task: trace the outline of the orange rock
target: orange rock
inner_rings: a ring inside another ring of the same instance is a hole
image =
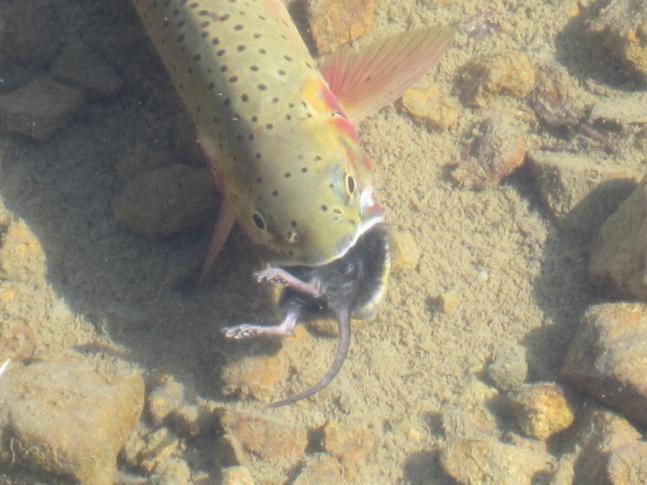
[[[40,287],[44,281],[45,265],[45,256],[39,241],[24,222],[20,221],[10,225],[0,243],[0,280],[7,280],[28,283]]]
[[[349,43],[359,38],[369,31],[373,23],[376,0],[307,0],[306,9],[311,34],[318,54],[329,54],[341,46]]]
[[[345,429],[336,422],[331,421],[326,424],[323,429],[323,447],[329,453],[337,457],[343,465],[347,476],[351,479],[358,464],[367,458],[373,449],[374,439],[366,427],[353,426]]]
[[[448,97],[443,95],[435,84],[427,88],[411,88],[405,91],[402,97],[402,103],[404,107],[413,117],[421,120],[429,124],[432,128],[440,130],[446,130],[452,127],[458,119],[459,113],[459,108],[458,104]]]
[[[565,430],[574,422],[574,412],[561,387],[551,383],[540,383],[523,386],[510,396],[516,419],[523,432],[528,436],[542,440],[546,439],[556,433]]]
[[[299,475],[293,483],[296,485],[314,485],[330,483],[343,483],[344,475],[344,469],[337,459],[328,455],[322,454],[313,459],[309,460],[302,469]]]

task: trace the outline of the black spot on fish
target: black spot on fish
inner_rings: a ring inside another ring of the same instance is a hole
[[[256,34],[253,34],[254,39],[258,39],[262,37],[262,34],[258,33],[254,33]]]
[[[246,48],[246,46],[244,45],[241,45],[237,46],[237,51],[240,52],[244,51]]]
[[[243,30],[244,28],[244,26],[240,24],[238,24],[234,26],[234,30],[239,31]]]
[[[277,197],[279,195],[279,191],[278,190],[274,190],[272,193],[272,196]]]
[[[291,62],[292,62],[292,58],[290,56],[286,55],[283,56],[283,57],[286,61]]]
[[[241,99],[243,102],[247,102],[249,100],[249,96],[245,94],[243,94],[242,96],[241,94]]]
[[[224,72],[223,73],[227,71],[228,70],[228,66],[226,65],[222,65],[220,68],[220,72]]]
[[[196,62],[200,60],[201,59],[201,55],[199,54],[195,54],[192,58],[194,62]]]
[[[267,50],[263,48],[261,48],[260,50],[259,48],[259,53],[263,55],[267,54]]]
[[[205,21],[201,23],[201,27],[205,28],[209,26],[211,23],[209,21]]]
[[[284,76],[286,73],[286,71],[282,69],[280,69],[279,68],[278,73],[280,76]],[[290,107],[294,107],[292,106],[294,105],[290,106]]]
[[[268,87],[264,84],[260,84],[256,87],[260,90],[266,90],[267,88]]]
[[[234,83],[238,81],[238,77],[236,76],[232,76],[229,78],[229,82],[232,83]]]
[[[266,124],[265,128],[268,130],[272,130],[274,126],[273,124],[269,123],[267,124]]]
[[[229,19],[230,17],[230,15],[229,14],[225,14],[219,17],[220,22],[221,21],[225,21]]]
[[[222,57],[226,52],[226,50],[222,49],[217,51],[217,56]]]
[[[258,117],[256,116],[252,116],[251,119],[252,122],[255,123],[258,121]]]
[[[207,86],[209,90],[213,90],[215,87],[215,83],[213,82],[209,82],[209,84]]]
[[[285,172],[284,175],[285,178],[289,178],[291,177],[291,173],[289,172]]]
[[[306,173],[308,172],[308,168],[306,167],[302,167],[301,170],[302,173]]]
[[[219,45],[220,43],[220,39],[218,37],[214,37],[216,38],[213,38],[211,42],[213,46],[214,45]]]
[[[328,210],[328,209],[327,205],[323,204],[325,205],[321,205],[321,209],[323,212],[327,212]]]
[[[250,70],[254,72],[257,72],[259,70],[258,66],[252,65],[251,67],[250,65]]]

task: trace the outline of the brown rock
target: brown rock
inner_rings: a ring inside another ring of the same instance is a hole
[[[604,223],[598,233],[591,250],[591,257],[589,265],[589,273],[594,280],[608,284],[619,294],[647,301],[647,237],[647,176],[631,194]]]
[[[180,435],[189,438],[193,438],[204,435],[213,428],[215,418],[211,412],[201,406],[195,405],[186,405],[172,413],[172,417],[175,428]]]
[[[344,470],[342,466],[336,458],[324,454],[320,454],[312,458],[309,458],[292,485],[317,485],[331,483],[344,483]]]
[[[167,419],[169,415],[183,406],[185,397],[184,386],[176,381],[169,375],[164,375],[159,378],[158,385],[150,392],[147,398],[147,409],[152,422],[155,426],[159,426]]]
[[[563,390],[560,386],[550,383],[540,383],[523,386],[510,396],[515,416],[520,427],[527,436],[541,440],[545,440],[554,434],[570,427],[574,420],[574,411]]]
[[[617,449],[610,453],[607,465],[607,475],[609,482],[614,485],[637,484],[643,484],[647,483],[647,442],[641,442],[628,445]]]
[[[546,474],[550,471],[551,463],[549,455],[529,449],[501,443],[494,440],[472,440],[461,438],[457,438],[449,441],[445,449],[441,452],[440,463],[446,473],[461,484],[473,485],[490,484],[531,485],[535,474]]]
[[[183,460],[177,458],[173,458],[162,462],[155,468],[155,473],[151,478],[152,485],[188,485],[192,483],[191,478],[191,471],[188,464]]]
[[[526,142],[520,128],[502,116],[493,116],[481,123],[480,132],[471,149],[472,154],[466,160],[451,172],[451,177],[458,186],[473,189],[482,189],[498,185],[504,178],[508,176],[523,164],[526,151]]]
[[[117,172],[120,178],[127,181],[135,177],[140,174],[162,168],[167,168],[177,164],[177,160],[169,150],[151,150],[146,144],[138,144],[131,155],[121,158],[117,164]]]
[[[539,190],[546,204],[558,223],[583,235],[589,237],[596,232],[602,224],[621,204],[637,185],[640,179],[640,174],[607,160],[591,160],[591,156],[564,153],[532,150],[528,152],[528,161]]]
[[[83,87],[92,99],[116,95],[123,87],[123,82],[109,65],[94,51],[78,39],[69,43],[55,60],[50,71],[53,77],[66,83]]]
[[[391,256],[392,260],[391,264],[393,270],[414,271],[421,256],[421,250],[412,233],[405,231],[392,231],[390,234],[392,255]]]
[[[487,370],[488,376],[499,390],[506,392],[518,389],[526,380],[528,368],[526,360],[526,352],[524,347],[515,342],[513,343],[502,343],[496,347],[492,360],[488,365]]]
[[[359,464],[363,462],[372,452],[374,444],[374,439],[368,430],[366,426],[356,426],[342,427],[338,423],[330,421],[323,427],[323,447],[328,453],[337,457],[343,466],[347,477],[352,478]]]
[[[140,375],[121,373],[109,377],[102,377],[92,368],[83,362],[37,362],[25,367],[15,365],[0,378],[0,433],[3,437],[0,453],[0,461],[19,464],[40,470],[48,474],[72,477],[84,484],[113,484],[116,472],[116,457],[124,442],[140,416],[143,407],[144,393],[144,383]]]
[[[487,104],[486,99],[487,95],[505,94],[522,99],[526,97],[534,89],[536,80],[533,68],[526,54],[516,51],[509,51],[475,59],[467,67],[463,75],[462,86],[462,93],[464,101],[470,105],[483,106]]]
[[[445,437],[450,439],[458,437],[477,440],[478,439],[487,439],[497,434],[496,423],[493,419],[487,419],[484,413],[474,412],[452,407],[450,407],[442,411],[441,426]]]
[[[134,233],[152,237],[167,236],[178,233],[205,222],[208,217],[215,213],[218,205],[210,171],[207,167],[199,168],[178,164],[173,166],[143,173],[131,180],[117,201],[114,211],[116,220]]]
[[[233,451],[236,461],[241,465],[250,465],[256,460],[267,462],[274,469],[284,472],[292,468],[303,458],[307,444],[307,431],[303,428],[289,423],[258,416],[231,411],[226,411],[221,418],[220,422],[224,432],[224,439]]]
[[[627,420],[611,412],[594,407],[587,410],[578,417],[577,426],[576,442],[580,452],[575,462],[575,478],[574,483],[606,483],[603,478],[606,474],[609,457],[613,451],[638,443],[641,435]]]
[[[130,465],[148,473],[151,473],[157,470],[159,466],[167,461],[176,454],[180,446],[179,438],[172,432],[166,428],[159,428],[159,429],[142,437],[134,434],[130,436],[127,442],[125,443],[123,452],[124,458]]]
[[[25,284],[0,280],[0,361],[9,358],[16,360],[30,358],[34,353],[36,346],[35,335],[40,328],[49,304],[49,300],[43,298],[40,292]]]
[[[23,283],[38,287],[44,285],[45,271],[45,255],[39,241],[23,221],[19,221],[10,225],[4,235],[0,240],[0,280],[6,280]]]
[[[339,47],[358,39],[369,31],[373,23],[376,0],[306,0],[306,10],[309,29],[313,39],[317,53],[321,55],[331,53]]]
[[[415,118],[425,122],[432,128],[440,130],[446,130],[452,127],[457,121],[459,114],[459,107],[457,103],[442,94],[435,84],[425,88],[421,87],[411,88],[405,91],[402,97],[402,103],[405,109]]]
[[[595,50],[599,49],[601,39],[602,45],[619,60],[624,63],[640,77],[647,82],[647,0],[611,0],[600,12],[597,18],[590,23],[589,29],[592,34],[592,40]]]
[[[275,399],[282,385],[288,378],[290,374],[289,361],[280,353],[271,357],[257,356],[249,356],[243,357],[234,362],[226,364],[221,370],[222,390],[225,395],[235,395],[244,398],[250,398],[269,403]]]
[[[249,469],[243,466],[235,466],[222,469],[221,474],[221,485],[255,485],[255,482],[253,478]]]
[[[7,94],[0,95],[0,131],[18,133],[29,137],[38,142],[45,142],[67,125],[71,118],[81,111],[85,103],[85,98],[82,90],[68,86],[47,78],[40,78],[22,88]]]
[[[563,378],[588,392],[599,401],[621,412],[631,418],[647,423],[647,348],[647,304],[616,303],[597,305],[588,310],[582,319],[579,329],[568,350],[561,372]]]

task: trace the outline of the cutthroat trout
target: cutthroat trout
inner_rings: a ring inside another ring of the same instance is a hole
[[[200,278],[205,275],[236,222],[253,241],[269,249],[279,267],[261,272],[257,278],[287,285],[315,300],[327,294],[318,287],[328,276],[304,281],[289,273],[289,267],[326,268],[343,259],[360,239],[383,220],[382,209],[375,200],[371,163],[362,151],[354,123],[397,98],[435,64],[449,43],[453,30],[447,26],[407,33],[378,42],[359,52],[347,48],[317,64],[309,53],[282,0],[132,0],[135,8],[196,127],[198,142],[213,171],[223,201]],[[373,315],[388,273],[388,254],[380,250],[375,256],[353,254],[353,259],[378,257],[383,259],[367,265],[383,270],[379,286],[362,305],[350,305],[353,316]],[[226,329],[226,334],[235,339],[260,334],[290,334],[294,323],[289,320],[274,327],[249,326]]]

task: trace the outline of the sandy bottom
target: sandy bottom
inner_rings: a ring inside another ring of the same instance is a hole
[[[586,278],[587,242],[557,228],[536,193],[531,178],[524,169],[496,188],[478,192],[457,189],[446,176],[446,165],[462,160],[464,135],[486,112],[463,107],[458,123],[446,132],[435,131],[412,119],[396,104],[367,119],[360,127],[366,151],[376,163],[380,199],[393,230],[412,232],[422,254],[415,270],[394,272],[384,307],[375,321],[355,325],[350,355],[336,382],[305,405],[275,411],[283,419],[313,428],[329,419],[370,428],[376,442],[374,453],[358,468],[357,483],[421,482],[423,478],[444,477],[436,458],[443,441],[437,418],[447,406],[468,409],[483,405],[481,374],[493,351],[504,342],[520,342],[527,350],[530,380],[554,380],[580,315],[597,298]],[[46,293],[54,292],[36,337],[39,351],[57,353],[75,347],[105,366],[123,358],[149,373],[158,371],[170,374],[206,399],[222,400],[218,378],[221,365],[241,355],[239,344],[224,343],[218,329],[233,322],[275,320],[271,300],[250,278],[262,263],[242,234],[235,231],[206,286],[189,295],[179,289],[199,268],[209,237],[208,226],[162,241],[129,234],[114,221],[113,206],[124,186],[114,167],[140,143],[177,152],[185,163],[202,163],[190,146],[181,107],[143,35],[126,0],[82,2],[56,2],[62,36],[75,33],[101,49],[127,85],[118,98],[92,102],[84,113],[48,143],[37,145],[16,137],[0,136],[2,215],[26,221],[45,251]],[[380,1],[374,28],[364,41],[427,24],[458,22],[487,11],[501,28],[479,42],[459,34],[438,70],[430,76],[446,95],[455,95],[456,77],[462,65],[475,56],[508,49],[525,51],[534,62],[556,59],[595,96],[615,93],[604,66],[587,63],[567,13],[575,3],[532,0],[520,2],[403,0],[396,2]],[[322,336],[304,342],[301,366],[284,393],[305,388],[326,370],[337,341]],[[439,311],[434,298],[450,290],[458,296],[459,305],[450,315]],[[41,68],[27,65],[8,73],[9,80],[36,75]],[[249,354],[271,352],[276,346],[264,341],[246,345]],[[531,146],[551,141],[547,134],[531,133],[527,139]],[[521,105],[502,97],[498,110],[518,110]],[[500,421],[501,430],[516,429],[506,414]]]

